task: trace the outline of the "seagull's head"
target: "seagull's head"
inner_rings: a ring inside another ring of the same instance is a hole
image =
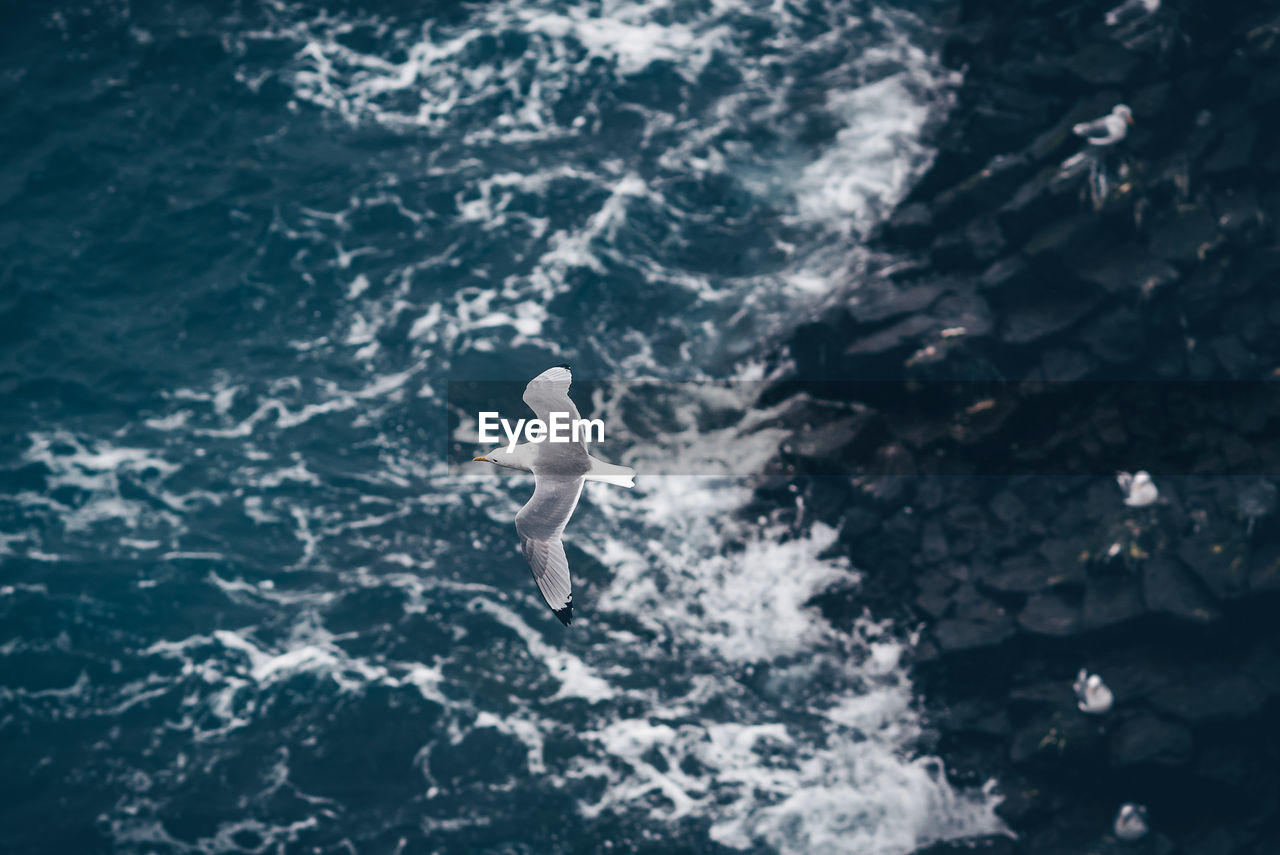
[[[532,471],[526,457],[527,453],[526,446],[518,446],[512,451],[508,451],[504,448],[495,449],[484,454],[473,458],[473,462],[485,462],[499,466],[527,471]]]
[[[518,468],[514,462],[510,459],[512,455],[506,453],[502,450],[498,449],[473,458],[473,462],[481,462],[514,468]]]
[[[1123,120],[1130,125],[1135,124],[1131,108],[1125,104],[1118,104],[1113,108],[1112,113]]]

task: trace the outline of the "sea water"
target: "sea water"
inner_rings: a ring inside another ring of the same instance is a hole
[[[589,484],[565,537],[575,585],[575,623],[563,629],[539,598],[517,545],[512,519],[533,488],[528,478],[470,478],[446,466],[448,383],[465,378],[520,380],[565,361],[583,378],[672,380],[759,379],[785,331],[857,283],[861,239],[929,163],[926,126],[944,115],[956,79],[937,63],[939,2],[696,0],[300,3],[131,2],[107,0],[16,8],[0,45],[0,752],[4,787],[0,847],[10,853],[755,852],[895,855],[932,841],[999,829],[989,792],[957,790],[918,742],[924,726],[909,676],[910,629],[868,619],[838,632],[808,602],[830,586],[856,586],[858,570],[832,555],[833,530],[738,514],[779,437],[769,432],[687,425],[685,472],[620,420],[601,455],[639,468],[635,490]]]

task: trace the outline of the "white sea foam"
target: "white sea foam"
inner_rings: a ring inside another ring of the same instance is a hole
[[[595,748],[574,759],[565,777],[605,782],[600,794],[579,804],[585,817],[609,812],[638,813],[657,823],[690,816],[709,817],[713,840],[744,850],[764,846],[781,853],[859,853],[901,855],[938,839],[1002,831],[990,792],[959,792],[947,781],[938,760],[915,752],[924,729],[903,659],[913,640],[883,623],[861,618],[852,635],[834,630],[808,602],[831,586],[856,586],[858,574],[840,558],[820,559],[837,537],[834,529],[816,523],[801,537],[782,524],[747,525],[734,520],[732,512],[749,498],[749,488],[733,478],[641,475],[633,492],[591,484],[565,537],[606,567],[607,579],[591,578],[590,595],[578,601],[576,630],[603,634],[586,665],[600,675],[619,675],[623,681],[594,691],[599,700],[622,696],[638,715],[598,715],[580,736]],[[725,446],[748,456],[776,448],[777,438],[757,428],[769,415],[763,413],[753,422],[684,441],[683,464],[696,471],[738,470],[716,456]],[[673,688],[631,686],[627,661],[683,662]],[[561,670],[542,637],[520,620],[514,627],[553,676]],[[705,408],[723,407],[735,391],[711,386]],[[658,454],[640,443],[626,455],[629,465]],[[741,681],[754,673],[767,675],[747,694]],[[507,521],[513,508],[503,503],[492,516]],[[574,693],[572,669],[558,697]],[[691,421],[701,407],[689,404]],[[613,615],[628,629],[615,629]]]
[[[42,494],[23,492],[18,497],[20,504],[55,508],[65,531],[82,533],[100,523],[115,522],[135,532],[171,533],[180,529],[180,497],[165,494],[159,485],[180,467],[153,450],[116,446],[105,440],[86,442],[66,431],[29,434],[29,444],[23,455],[25,461],[42,464],[47,470],[48,491]],[[150,492],[157,501],[151,504],[139,498],[128,498],[121,494],[121,478],[127,478],[137,488]],[[74,488],[83,493],[69,505],[51,495],[57,488]],[[179,501],[177,508],[169,502]]]
[[[659,824],[679,817],[705,817],[716,842],[743,850],[763,845],[782,853],[859,851],[879,855],[899,855],[937,838],[999,830],[988,794],[957,794],[933,759],[912,754],[922,728],[901,658],[909,641],[865,620],[852,637],[835,631],[806,602],[832,584],[856,584],[856,573],[840,560],[819,560],[835,532],[817,525],[802,537],[778,527],[743,528],[729,516],[747,497],[747,487],[716,478],[642,477],[635,491],[589,490],[567,536],[608,574],[578,563],[578,582],[589,581],[574,631],[590,642],[573,651],[537,621],[547,617],[531,585],[511,591],[483,583],[492,571],[476,566],[474,580],[451,580],[424,558],[383,549],[376,533],[394,530],[415,505],[384,511],[385,500],[375,494],[339,512],[316,505],[264,517],[264,523],[295,522],[308,566],[331,571],[342,545],[358,534],[382,552],[383,569],[348,569],[336,588],[280,588],[210,573],[210,582],[242,606],[268,603],[296,614],[294,627],[284,636],[244,626],[153,644],[140,653],[180,661],[181,715],[168,725],[216,742],[254,723],[277,687],[303,674],[321,679],[341,693],[359,694],[373,685],[409,689],[444,708],[453,743],[473,727],[493,727],[525,745],[528,771],[558,787],[589,778],[601,783],[578,806],[585,817],[621,811]],[[555,689],[531,697],[517,680],[497,707],[460,695],[451,671],[467,664],[465,649],[442,651],[436,662],[352,652],[323,624],[325,611],[351,588],[402,590],[405,615],[425,615],[454,597],[503,626]],[[528,484],[452,479],[422,507],[448,508],[478,501],[500,525],[497,550],[515,539],[509,524]],[[556,705],[587,702],[588,722],[573,733],[588,748],[568,761],[548,762],[543,745],[548,734],[565,731]],[[174,691],[174,683],[142,680],[99,698],[95,709],[130,709]],[[99,450],[81,456],[95,467],[144,465],[141,451]],[[747,424],[741,437],[718,432],[707,446],[763,447],[776,441]],[[636,684],[632,662],[660,662],[674,683]],[[268,494],[284,482],[256,475],[243,480]],[[759,668],[769,675],[748,694],[741,681]],[[456,554],[458,546],[439,540],[437,559]],[[132,839],[141,826],[120,826],[121,839]],[[77,683],[49,700],[91,689]],[[223,558],[170,552],[165,558]],[[168,833],[156,822],[147,834]]]
[[[425,297],[408,283],[420,272],[456,270],[460,243],[423,241],[423,255],[392,277],[395,294],[384,293],[362,272],[346,281],[351,313],[323,342],[299,342],[308,349],[341,340],[364,362],[376,360],[386,334],[405,311],[415,317],[409,336],[434,354],[464,346],[479,351],[530,345],[557,350],[559,320],[545,310],[584,270],[603,278],[617,268],[633,269],[650,288],[698,296],[687,322],[732,335],[688,340],[682,347],[687,363],[699,364],[710,354],[734,350],[731,340],[754,341],[778,328],[779,307],[798,313],[849,279],[857,268],[856,233],[867,229],[904,191],[932,154],[919,140],[925,121],[945,105],[955,78],[915,41],[923,26],[910,14],[886,7],[834,5],[800,14],[789,5],[726,0],[701,7],[665,0],[615,0],[600,8],[540,0],[523,4],[492,3],[469,10],[465,22],[423,24],[355,14],[314,15],[300,5],[274,2],[270,27],[238,35],[245,45],[263,42],[295,48],[295,62],[286,68],[242,68],[246,83],[272,74],[291,87],[296,99],[358,123],[430,132],[436,140],[426,158],[425,173],[457,187],[458,222],[517,238],[516,270],[491,283],[483,264],[470,269],[476,287]],[[669,243],[683,241],[680,228],[703,221],[708,213],[669,191],[674,181],[690,177],[729,178],[780,210],[799,233],[753,236],[751,249],[791,260],[760,275],[728,276],[675,263],[637,240],[633,218],[675,224]],[[645,123],[640,135],[667,134],[658,174],[641,176],[625,160],[575,156],[599,121],[598,105],[589,99],[571,122],[561,108],[563,96],[604,70],[615,86],[649,73],[660,64],[691,86],[714,60],[733,67],[742,80],[703,109],[686,115],[674,107],[632,106]],[[347,211],[303,210],[302,221],[279,226],[288,234],[330,245],[345,263],[351,214],[365,206],[391,204],[416,226],[424,219],[385,182],[353,198]],[[836,123],[835,137],[811,146],[799,143],[791,63],[827,66],[825,102],[810,108]],[[610,335],[591,342],[617,371],[654,371],[658,365],[643,337]],[[553,224],[521,201],[570,194],[593,200],[567,223]],[[506,163],[529,163],[524,169],[492,172],[468,152],[477,145],[510,147]],[[741,139],[747,130],[761,125],[781,129],[781,150],[757,151]],[[564,156],[525,158],[520,147],[539,139],[563,139]],[[514,55],[492,48],[518,33],[521,47]],[[774,33],[758,45],[751,29],[766,21]],[[822,15],[827,30],[815,36],[813,13]],[[353,47],[352,33],[372,34]],[[469,134],[457,149],[458,130]]]
[[[653,697],[644,717],[610,721],[593,735],[603,749],[626,763],[627,774],[607,773],[608,785],[600,801],[582,805],[587,814],[648,804],[656,819],[696,813],[713,817],[712,838],[725,845],[746,849],[762,843],[781,853],[862,853],[899,855],[937,839],[1000,831],[989,794],[960,794],[948,783],[936,759],[912,754],[923,728],[901,657],[910,640],[893,635],[885,626],[863,620],[852,638],[836,632],[806,602],[832,584],[855,585],[857,576],[839,560],[819,560],[836,533],[818,524],[805,537],[792,537],[783,528],[741,533],[743,549],[725,551],[722,539],[737,526],[725,519],[745,497],[743,489],[706,478],[639,478],[641,520],[660,534],[654,539],[626,537],[581,538],[613,575],[610,584],[588,608],[618,611],[640,619],[653,635],[649,656],[674,644],[686,661],[717,663],[724,676],[708,678],[686,698]],[[768,700],[766,707],[723,721],[699,713],[707,699],[739,706],[738,668],[768,667],[772,676],[757,692]],[[636,501],[597,490],[590,498],[609,521],[596,532],[618,530],[636,522]],[[783,712],[807,691],[809,720]],[[679,726],[654,724],[655,720],[682,721]],[[654,766],[654,753],[664,758],[661,768]]]
[[[905,71],[859,88],[829,96],[828,107],[845,122],[833,143],[819,158],[805,165],[796,183],[798,214],[805,219],[850,226],[871,223],[902,195],[931,153],[919,142],[920,132],[931,113],[930,105],[911,90],[922,85],[919,72]]]
[[[273,2],[272,26],[228,41],[283,45],[297,52],[283,68],[244,63],[239,77],[252,90],[272,76],[289,87],[296,104],[429,141],[400,173],[352,188],[345,204],[281,207],[271,234],[302,248],[291,267],[311,294],[322,280],[334,287],[333,321],[292,335],[289,361],[254,367],[270,378],[222,375],[170,394],[164,407],[110,443],[67,434],[33,436],[27,458],[48,466],[50,485],[82,488],[90,499],[73,508],[34,492],[22,499],[83,534],[123,519],[122,546],[197,565],[188,570],[233,607],[218,629],[146,645],[137,656],[178,675],[132,681],[95,701],[104,709],[138,708],[169,687],[175,712],[164,728],[193,734],[192,747],[161,771],[178,778],[190,763],[209,763],[297,680],[312,680],[348,699],[379,686],[439,705],[447,741],[457,744],[471,728],[493,728],[521,742],[537,785],[577,793],[582,814],[628,813],[661,828],[674,817],[703,819],[715,841],[738,849],[900,855],[934,839],[999,829],[988,793],[957,793],[932,758],[917,754],[921,725],[903,660],[911,639],[866,619],[850,634],[834,630],[808,602],[829,587],[857,585],[856,567],[819,556],[833,544],[834,530],[735,522],[749,487],[727,479],[646,476],[646,470],[740,473],[760,466],[777,445],[777,432],[749,424],[702,430],[696,407],[682,414],[683,435],[654,446],[622,433],[641,476],[634,492],[592,484],[566,535],[577,582],[575,626],[565,633],[546,612],[516,553],[511,518],[528,495],[528,482],[443,478],[444,463],[397,429],[440,406],[442,382],[460,356],[528,346],[548,355],[568,346],[552,306],[583,276],[606,284],[619,269],[633,277],[623,287],[666,292],[682,316],[590,327],[580,343],[620,376],[723,374],[712,358],[737,339],[755,351],[765,331],[800,316],[850,268],[852,239],[898,198],[928,157],[918,132],[946,93],[948,78],[913,42],[909,15],[869,12],[883,42],[856,50],[863,20],[835,4],[820,38],[790,4],[721,0],[708,4],[617,0],[596,13],[548,2],[472,6],[465,26],[415,24]],[[603,62],[613,89],[650,71],[657,60],[688,84],[720,62],[743,79],[701,113],[635,102],[643,139],[671,138],[651,162],[573,152],[600,129],[599,103],[559,115],[560,98]],[[775,253],[765,272],[736,275],[672,250],[722,215],[676,185],[720,186],[743,188],[776,211],[789,229],[763,228],[748,249]],[[252,831],[271,852],[342,810],[331,804],[291,823],[227,822],[196,842],[174,840],[146,795],[124,799],[105,819],[118,845],[218,853],[237,848],[236,831]],[[834,57],[814,108],[834,118],[835,134],[813,145],[797,142],[792,60]],[[381,206],[414,238],[412,254],[397,257],[351,224]],[[183,538],[192,521],[242,512],[251,527],[243,539]],[[456,193],[449,231],[405,187],[434,181]],[[340,632],[327,626],[347,599],[371,596],[370,623]],[[464,250],[482,239],[514,245],[507,266],[491,271]],[[513,33],[529,39],[521,56],[485,50],[481,40]],[[424,819],[441,832],[490,821],[484,815]],[[778,129],[777,147],[756,148],[742,140],[761,125]],[[585,201],[553,219],[535,203],[565,196]],[[530,141],[553,141],[567,156],[525,157]],[[292,440],[333,426],[340,448]],[[761,45],[740,25],[754,16],[775,28]],[[429,742],[419,754],[424,794],[433,799]],[[289,777],[285,757],[272,759],[267,794]],[[4,541],[39,558],[40,533]],[[570,758],[544,749],[550,735],[581,748]],[[156,506],[121,492],[122,478],[141,484]],[[400,635],[430,625],[433,647]],[[474,151],[510,154],[499,171]],[[85,678],[58,692],[98,692]],[[707,410],[732,409],[742,402],[708,401]]]
[[[512,610],[486,599],[476,601],[477,607],[517,633],[532,656],[544,663],[549,673],[561,684],[554,698],[577,697],[592,701],[601,701],[614,696],[615,692],[609,684],[594,673],[593,669],[577,657],[548,643]]]

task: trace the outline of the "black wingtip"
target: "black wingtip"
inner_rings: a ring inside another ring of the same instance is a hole
[[[565,370],[571,370],[570,364],[566,363],[562,363],[552,367],[567,369]]]
[[[572,623],[572,596],[570,595],[569,602],[562,608],[558,610],[552,610],[555,615],[563,625],[568,626]]]

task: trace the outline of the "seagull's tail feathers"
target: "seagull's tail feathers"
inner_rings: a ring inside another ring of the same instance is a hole
[[[586,480],[610,483],[618,486],[630,488],[634,486],[635,470],[629,467],[607,463],[592,457],[591,462],[591,468],[586,475]]]

